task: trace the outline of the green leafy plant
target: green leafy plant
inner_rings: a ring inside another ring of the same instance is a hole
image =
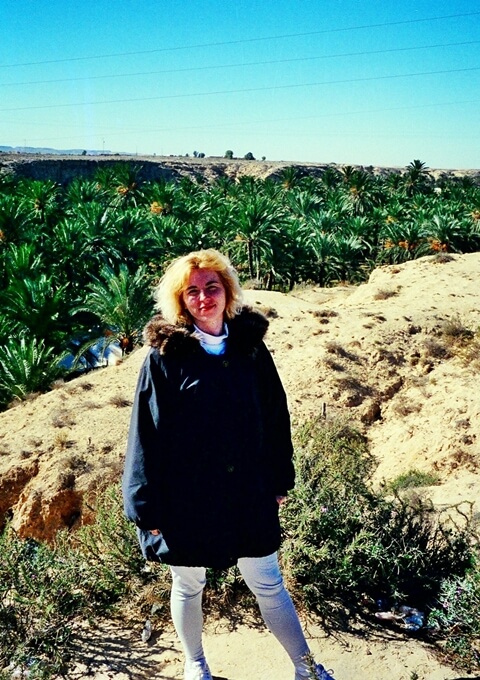
[[[403,490],[425,486],[432,486],[440,483],[440,477],[437,473],[421,471],[416,469],[412,469],[407,472],[402,474],[389,482],[387,486],[391,491],[396,492]]]
[[[29,393],[46,391],[54,381],[66,372],[61,365],[62,355],[57,355],[52,347],[47,347],[43,340],[38,340],[34,337],[28,340],[21,336],[19,343],[10,338],[4,346],[0,346],[0,407],[6,405],[14,399],[19,400],[25,399]]]
[[[444,579],[441,584],[440,591],[434,607],[430,613],[428,621],[429,627],[435,631],[445,639],[445,648],[448,654],[455,664],[470,670],[478,669],[480,665],[480,652],[478,648],[478,641],[480,637],[480,570],[478,564],[464,576],[460,576]]]
[[[414,505],[398,497],[391,499],[373,492],[369,482],[375,464],[362,437],[344,423],[319,420],[307,424],[298,431],[296,453],[297,485],[282,512],[286,536],[282,553],[286,571],[297,598],[307,608],[328,617],[332,615],[332,602],[357,611],[357,603],[367,597],[374,601],[380,597],[392,601],[411,601],[422,607],[436,597],[441,580],[451,575],[463,575],[472,562],[472,551],[468,529],[454,530],[442,522],[432,511],[431,505],[417,500]]]
[[[54,547],[31,540],[22,540],[8,526],[0,536],[0,666],[29,672],[29,677],[46,679],[66,672],[71,656],[70,649],[75,619],[109,614],[118,602],[134,593],[149,579],[149,575],[142,572],[144,564],[137,542],[134,528],[123,516],[119,493],[117,487],[111,487],[97,497],[95,524],[82,527],[76,534],[60,534]]]
[[[117,275],[110,267],[103,267],[100,278],[89,284],[86,296],[85,303],[77,307],[76,311],[91,313],[96,317],[100,326],[103,330],[103,339],[99,337],[98,332],[92,332],[93,337],[84,343],[78,353],[79,358],[102,340],[103,344],[103,352],[110,344],[119,343],[123,353],[129,353],[139,343],[145,323],[151,315],[153,306],[150,287],[146,269],[142,266],[133,274],[129,273],[127,266],[122,264]]]

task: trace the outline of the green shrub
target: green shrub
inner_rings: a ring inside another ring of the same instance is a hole
[[[117,488],[110,488],[99,498],[95,523],[72,535],[60,535],[56,546],[52,547],[30,540],[21,540],[8,526],[0,537],[0,668],[10,666],[30,671],[29,678],[48,678],[55,674],[64,673],[70,659],[68,650],[72,636],[73,623],[76,618],[110,613],[115,605],[131,594],[135,587],[145,583],[149,576],[142,572],[144,563],[138,548],[134,529],[123,517]]]
[[[427,472],[423,472],[416,469],[412,469],[407,472],[400,475],[388,483],[388,488],[394,492],[397,492],[403,489],[408,489],[426,486],[438,485],[440,482],[440,477],[437,473]]]
[[[287,577],[296,598],[308,609],[328,617],[334,603],[359,611],[356,603],[381,599],[424,607],[437,596],[440,582],[444,578],[464,575],[472,560],[468,529],[455,531],[441,523],[429,504],[417,500],[414,506],[397,497],[389,499],[372,491],[369,482],[375,464],[368,452],[367,444],[359,434],[341,422],[331,423],[318,420],[307,425],[298,432],[296,456],[297,484],[282,512],[285,530],[285,538],[282,555]]]
[[[477,562],[477,566],[462,577],[455,577],[446,579],[442,582],[436,605],[430,613],[428,621],[429,627],[437,629],[440,635],[446,640],[445,649],[457,666],[472,670],[480,667],[480,653],[477,642],[480,638],[480,570]]]

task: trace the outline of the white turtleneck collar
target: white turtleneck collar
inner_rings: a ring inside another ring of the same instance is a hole
[[[226,324],[224,324],[223,333],[222,335],[217,336],[206,333],[194,325],[195,333],[198,337],[201,345],[206,352],[210,354],[219,355],[223,354],[225,352],[226,344],[226,340],[228,336],[228,328]]]

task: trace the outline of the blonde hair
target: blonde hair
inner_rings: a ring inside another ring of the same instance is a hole
[[[221,253],[213,249],[207,249],[193,252],[176,259],[168,266],[154,293],[154,297],[156,301],[156,309],[160,311],[165,319],[173,324],[182,323],[188,324],[192,322],[191,317],[184,305],[182,296],[192,271],[196,269],[203,269],[217,272],[226,292],[226,299],[225,316],[230,319],[240,312],[242,305],[242,293],[237,274],[229,259]]]

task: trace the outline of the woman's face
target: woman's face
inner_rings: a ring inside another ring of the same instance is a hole
[[[226,305],[226,291],[218,272],[206,269],[196,269],[191,272],[182,295],[182,299],[186,309],[190,314],[197,327],[204,332],[214,335],[220,335],[223,331],[224,313]]]

